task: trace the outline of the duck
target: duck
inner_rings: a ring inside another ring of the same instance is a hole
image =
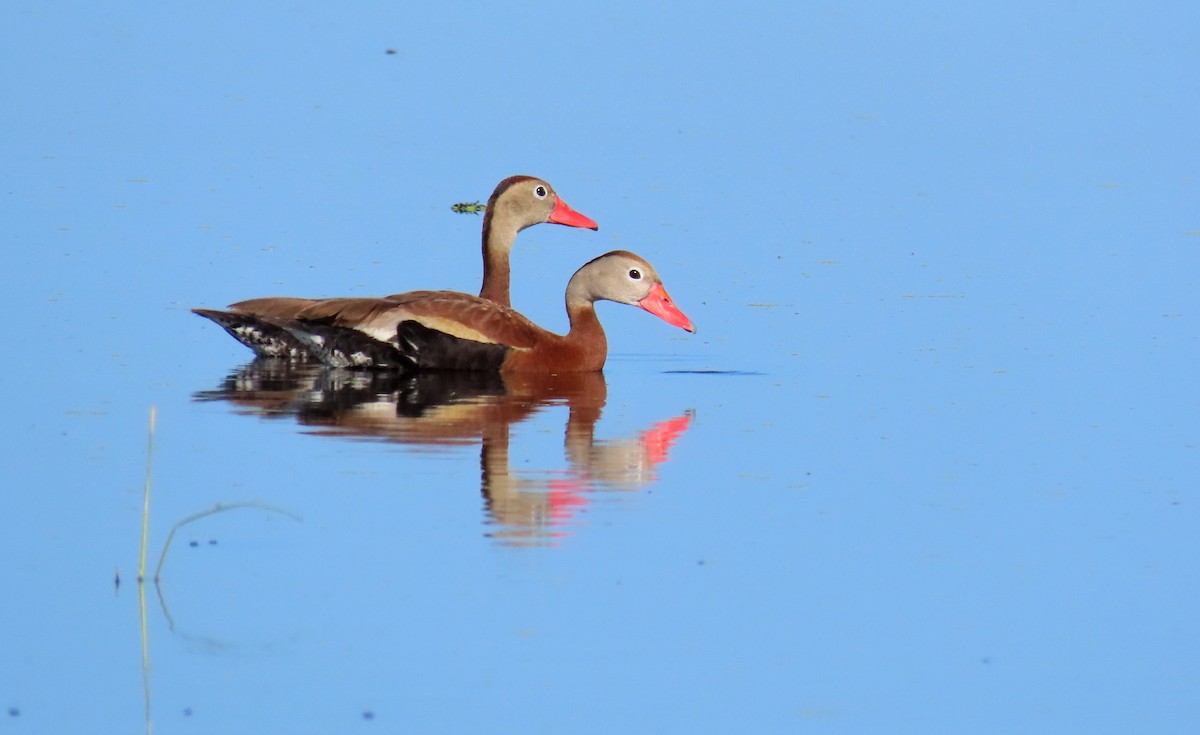
[[[496,186],[487,203],[482,225],[483,278],[479,296],[502,306],[511,307],[510,279],[511,273],[510,256],[519,231],[536,224],[549,223],[598,231],[598,225],[593,219],[576,211],[562,199],[547,181],[533,176],[515,175],[504,179]],[[232,303],[226,310],[192,309],[194,313],[214,321],[236,339],[252,349],[260,356],[305,361],[312,359],[311,353],[286,330],[278,328],[273,322],[290,319],[322,300],[296,297],[263,297]],[[403,300],[411,293],[398,293],[383,298]]]
[[[425,371],[487,371],[504,375],[600,372],[607,359],[607,339],[595,309],[595,302],[605,300],[639,307],[672,325],[694,334],[697,327],[672,300],[656,270],[647,260],[629,251],[619,250],[603,254],[580,267],[569,280],[565,293],[565,306],[570,327],[565,336],[548,331],[513,309],[480,297],[453,291],[418,291],[400,297],[331,299],[319,301],[287,319],[263,317],[273,327],[287,332],[328,366]]]

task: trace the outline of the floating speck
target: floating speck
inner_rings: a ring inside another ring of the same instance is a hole
[[[476,201],[474,202],[461,202],[451,205],[452,211],[456,213],[473,214],[480,214],[486,211],[486,205]]]

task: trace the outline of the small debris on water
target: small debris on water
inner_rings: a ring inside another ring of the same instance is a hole
[[[486,205],[477,201],[473,202],[462,202],[456,203],[451,206],[452,211],[456,213],[469,214],[480,214],[486,211]]]

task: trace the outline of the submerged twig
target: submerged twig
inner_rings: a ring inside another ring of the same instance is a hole
[[[138,565],[137,584],[141,641],[144,712],[147,735],[151,735],[153,731],[153,724],[151,704],[150,658],[145,593],[145,573],[148,542],[150,502],[152,483],[152,466],[156,417],[156,406],[151,406],[149,416],[143,513]],[[119,588],[119,571],[116,584]]]
[[[148,545],[150,501],[152,482],[152,467],[156,418],[156,406],[151,406],[149,416],[147,443],[146,469],[144,487],[144,500],[138,571],[137,579],[139,583],[144,581],[145,577],[147,545]]]

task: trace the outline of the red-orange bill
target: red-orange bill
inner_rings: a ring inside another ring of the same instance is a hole
[[[554,208],[550,215],[548,222],[563,225],[586,228],[594,230],[598,230],[598,224],[590,218],[574,210],[562,198],[557,198]]]
[[[661,283],[655,283],[648,295],[638,302],[639,307],[659,317],[670,324],[695,334],[696,329],[690,319],[674,304]]]

